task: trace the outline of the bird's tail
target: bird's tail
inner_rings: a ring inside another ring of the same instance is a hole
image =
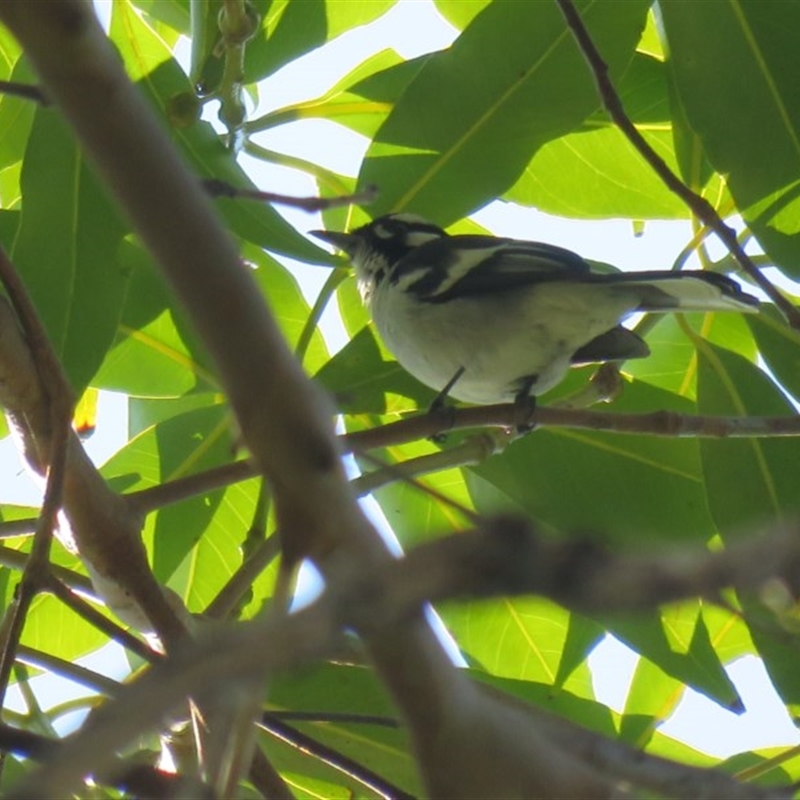
[[[640,304],[637,310],[645,312],[662,312],[678,310],[689,311],[734,311],[756,313],[760,305],[757,298],[744,292],[735,281],[721,274],[709,272],[682,272],[647,271],[638,273],[618,273],[611,276],[605,274],[604,279],[627,289],[635,289],[640,298]]]

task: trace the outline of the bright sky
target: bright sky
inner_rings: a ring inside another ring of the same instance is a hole
[[[391,12],[367,28],[352,31],[284,69],[259,86],[265,107],[274,108],[321,95],[341,77],[375,51],[391,46],[407,58],[448,46],[457,32],[439,16],[430,0],[400,0]],[[672,258],[692,236],[688,223],[648,223],[643,236],[635,237],[628,221],[593,222],[564,220],[508,204],[495,203],[474,215],[476,220],[498,235],[541,240],[575,249],[579,241],[581,255],[628,269],[669,268]],[[722,757],[741,751],[773,745],[800,743],[800,736],[773,690],[759,660],[748,656],[734,663],[728,670],[749,711],[737,717],[689,689],[676,712],[659,730],[713,755]],[[331,122],[306,119],[256,136],[256,142],[269,148],[314,161],[340,173],[356,175],[368,140]],[[590,661],[598,699],[616,710],[622,710],[637,656],[610,636],[597,648]],[[124,411],[118,398],[103,396],[97,433],[89,445],[92,457],[100,463],[124,443]],[[24,476],[11,442],[0,442],[0,502],[36,502],[38,493]],[[243,162],[258,185],[271,191],[307,196],[316,192],[310,177],[244,158]],[[306,265],[291,265],[311,303],[327,274]],[[333,351],[343,344],[341,325],[332,306],[323,320],[323,330]],[[321,226],[318,218],[299,211],[280,209],[302,232]],[[180,47],[179,55],[186,60],[189,51]],[[98,668],[98,657],[91,658],[92,668]],[[207,111],[216,114],[214,103]],[[108,0],[98,5],[108,7]]]

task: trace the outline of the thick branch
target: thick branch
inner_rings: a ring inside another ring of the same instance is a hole
[[[116,52],[110,46],[86,3],[76,0],[46,3],[9,0],[0,5],[0,17],[20,41],[50,96],[72,124],[84,147],[137,231],[160,264],[214,360],[245,440],[258,466],[272,484],[285,555],[292,562],[306,554],[315,558],[328,583],[337,583],[354,574],[369,573],[390,557],[384,543],[362,514],[348,486],[333,433],[330,410],[320,391],[309,382],[289,351],[254,282],[196,180],[182,162],[152,111],[125,75]],[[422,617],[383,632],[370,643],[373,658],[420,741],[437,735],[430,722],[449,717],[468,684],[457,672]],[[469,786],[470,776],[461,763],[452,778]]]
[[[69,524],[69,531],[60,530],[65,546],[79,552],[91,575],[96,589],[120,616],[140,630],[156,629],[167,644],[183,634],[184,629],[151,572],[140,536],[141,517],[121,496],[110,490],[85,452],[78,438],[69,428],[70,415],[69,392],[64,378],[51,379],[51,388],[45,385],[46,375],[61,374],[54,355],[47,356],[44,333],[40,331],[32,341],[30,332],[25,336],[5,298],[0,297],[0,402],[31,469],[43,478],[51,468],[51,452],[63,454],[63,497],[54,498],[54,511],[62,502]],[[30,319],[34,313],[22,286],[18,284],[12,298]],[[61,449],[53,450],[53,432],[63,431],[64,444]],[[0,262],[5,264],[6,275],[14,275],[13,270],[0,251]],[[53,410],[63,419],[60,425],[54,425]]]
[[[353,605],[344,613],[357,628],[387,625],[393,614],[410,614],[424,603],[460,598],[491,597],[533,594],[547,597],[572,610],[591,613],[634,612],[697,596],[717,600],[723,589],[730,588],[756,595],[766,586],[779,583],[790,597],[800,597],[800,540],[797,529],[780,530],[764,536],[746,538],[718,552],[695,549],[639,555],[615,554],[588,538],[559,540],[540,535],[528,521],[511,516],[484,520],[476,529],[436,540],[413,549],[402,559],[360,583],[361,597],[355,590],[349,601]]]

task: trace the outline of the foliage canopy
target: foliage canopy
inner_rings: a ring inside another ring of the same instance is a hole
[[[218,0],[114,0],[109,35],[128,73],[195,174],[243,189],[256,188],[237,160],[241,152],[312,174],[323,198],[335,198],[374,183],[380,194],[371,205],[332,205],[322,213],[330,229],[346,229],[388,211],[409,210],[456,230],[478,229],[466,216],[497,198],[577,219],[690,219],[698,236],[691,242],[707,269],[738,270],[731,255],[713,263],[704,247],[705,224],[657,176],[604,110],[591,72],[556,2],[436,0],[437,9],[462,32],[449,49],[407,61],[375,41],[375,53],[320,97],[247,119],[245,97],[263,79],[343,33],[391,11],[393,0],[251,0],[244,16],[256,26],[244,45],[221,44],[220,12],[244,5]],[[0,99],[0,240],[27,288],[74,390],[90,406],[98,389],[129,396],[129,442],[100,469],[111,489],[130,496],[229,464],[238,435],[213,359],[133,226],[119,209],[59,110],[8,94]],[[467,467],[454,455],[472,433],[451,433],[443,444],[417,437],[358,454],[365,472],[444,453],[436,471],[421,470],[411,483],[390,469],[373,494],[404,549],[471,526],[474,515],[522,514],[555,542],[583,534],[619,553],[688,548],[719,550],[794,519],[800,509],[800,446],[795,438],[670,437],[553,425],[518,439],[500,453]],[[743,654],[758,654],[792,717],[800,703],[796,584],[777,582],[770,592],[723,592],[633,611],[574,610],[536,595],[445,602],[436,608],[461,650],[473,678],[610,737],[688,765],[711,766],[763,782],[789,784],[800,779],[800,759],[778,752],[745,753],[722,765],[657,732],[689,686],[734,711],[742,703],[723,666]],[[800,182],[799,3],[756,0],[709,3],[583,0],[576,3],[631,120],[655,153],[724,218],[736,217],[770,275],[799,279],[798,186]],[[287,223],[268,203],[216,197],[216,207],[302,367],[332,398],[348,432],[377,428],[426,408],[434,395],[402,371],[372,331],[350,275],[334,269],[315,309],[309,308],[282,256],[312,265],[345,266]],[[696,314],[643,322],[653,356],[625,367],[622,392],[605,410],[610,415],[655,412],[742,418],[793,418],[800,395],[800,336],[769,301],[757,317]],[[213,606],[246,557],[276,535],[276,502],[260,478],[249,476],[150,507],[141,532],[152,571],[196,615]],[[397,717],[386,690],[352,643],[346,658],[276,675],[261,699],[264,712],[309,712],[292,726],[410,794],[423,791],[405,730],[385,723]],[[349,177],[258,145],[259,133],[313,116],[345,126],[370,139],[359,175]],[[310,755],[277,738],[286,717],[275,715],[258,732],[258,744],[298,797],[377,796],[381,792],[332,767],[315,749]],[[27,615],[21,640],[23,647],[71,662],[108,642],[109,635],[51,594],[38,594]],[[625,710],[617,715],[595,700],[586,659],[607,630],[641,654]],[[275,560],[243,586],[227,615],[252,620],[281,592]],[[0,27],[0,79],[35,83],[35,72],[14,35]],[[11,610],[29,534],[4,540],[0,596]],[[322,306],[335,298],[351,341],[331,358],[317,326]],[[594,369],[580,368],[540,403],[546,408],[584,388]],[[80,582],[88,573],[82,558],[55,543],[50,558]],[[222,137],[199,114],[208,100],[219,100],[230,132]],[[37,514],[36,508],[0,506],[0,528]],[[191,75],[186,75],[172,54],[180,35],[191,41]],[[31,731],[60,711],[5,718]],[[6,787],[30,770],[30,762],[6,761]]]

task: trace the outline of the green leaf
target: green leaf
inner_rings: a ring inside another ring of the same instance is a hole
[[[568,633],[570,618],[569,612],[549,601],[538,597],[518,597],[495,600],[443,604],[436,609],[464,653],[488,673],[496,676],[541,683],[552,687],[563,683],[564,688],[585,697],[593,697],[588,669],[585,664],[572,671],[569,678],[562,682],[558,672]]]
[[[584,132],[563,136],[544,145],[525,169],[521,177],[503,197],[508,200],[537,208],[551,214],[577,218],[597,219],[621,217],[667,219],[689,218],[690,214],[684,203],[665,187],[663,183],[640,157],[625,136],[614,128],[605,128],[588,133]],[[669,164],[674,162],[671,133],[667,130],[657,131],[647,130],[642,132],[649,145]]]
[[[292,272],[272,258],[260,248],[249,243],[243,243],[241,250],[242,256],[249,265],[254,268],[254,276],[268,303],[274,317],[278,323],[290,347],[295,348],[310,313],[310,309]],[[330,359],[321,333],[318,329],[314,333],[307,349],[304,361],[306,368],[313,371]]]
[[[328,39],[331,40],[345,32],[359,26],[366,25],[387,13],[395,4],[398,0],[349,0],[345,2],[334,0],[327,0]]]
[[[668,718],[674,710],[683,694],[684,684],[670,676],[648,659],[640,658],[634,672],[623,715],[620,721],[620,738],[628,742],[638,749],[645,749],[658,725]]]
[[[584,664],[594,648],[605,635],[605,629],[596,622],[573,612],[569,618],[567,634],[562,650],[554,685],[560,689],[579,666]]]
[[[794,517],[800,505],[796,484],[797,465],[800,461],[800,442],[791,439],[702,440],[701,451],[709,508],[716,521],[722,536],[727,540],[759,530],[763,525]],[[786,416],[795,413],[779,390],[762,371],[738,355],[709,345],[701,350],[698,390],[698,405],[701,412],[709,414]],[[787,703],[800,704],[800,683],[796,668],[799,650],[796,635],[788,635],[782,622],[774,617],[773,609],[765,609],[760,598],[743,597],[742,601],[752,637],[778,692]]]
[[[376,102],[395,103],[423,68],[432,56],[428,54],[413,59],[394,61],[395,52],[390,50],[381,52],[364,62],[346,78],[350,80],[347,86],[348,90],[356,95]],[[364,76],[362,69],[370,67],[370,73]],[[379,64],[383,65],[379,72],[376,68]]]
[[[164,552],[161,558],[163,574],[172,569],[172,565],[178,562],[170,574],[169,585],[182,596],[191,612],[201,612],[208,606],[242,563],[242,548],[252,523],[261,481],[257,478],[199,497],[195,513],[188,516],[188,521],[198,520],[197,531],[202,527],[202,534],[195,545],[183,553],[178,541],[173,544],[174,552]],[[252,595],[244,610],[243,616],[247,619],[262,610],[263,603],[271,594],[278,567],[277,560],[257,578],[252,587]],[[156,538],[168,536],[174,538],[175,526],[186,524],[187,518],[185,510],[178,510],[172,516],[161,512],[163,516],[154,534]],[[202,510],[199,506],[201,502],[206,505]]]
[[[39,593],[33,600],[22,633],[21,644],[49,653],[66,660],[72,661],[83,656],[107,643],[107,636],[49,593]],[[0,571],[0,599],[3,609],[8,609],[13,597],[17,594],[21,574],[6,568]],[[51,550],[50,563],[60,566],[85,575],[85,571],[77,556],[67,552],[56,542]],[[33,537],[16,537],[3,543],[5,547],[29,553]],[[28,516],[25,509],[5,506],[3,519],[13,519]]]
[[[348,414],[386,414],[388,409],[387,395],[397,394],[416,400],[416,407],[424,407],[433,401],[435,393],[408,374],[396,361],[384,359],[371,327],[366,325],[350,342],[322,367],[315,377],[334,397],[339,410]]]
[[[231,461],[231,419],[224,406],[216,405],[191,411],[170,419],[149,429],[130,442],[104,465],[102,474],[115,488],[130,491],[140,490]],[[151,554],[153,571],[160,580],[167,582],[206,531],[219,505],[223,489],[204,492],[174,505],[167,506],[148,518],[144,539]],[[232,557],[229,547],[225,561]],[[225,574],[222,562],[219,569]]]
[[[376,184],[382,192],[370,212],[377,216],[390,210],[411,209],[446,225],[511,187],[541,144],[575,129],[599,104],[594,84],[555,4],[498,1],[484,8],[449,49],[431,57],[405,92],[372,143],[360,174],[361,185]],[[643,28],[648,2],[611,3],[583,2],[579,7],[614,76],[627,65]]]
[[[359,666],[340,664],[324,664],[288,675],[278,675],[269,688],[269,709],[299,711],[324,714],[346,714],[352,716],[381,717],[390,722],[397,719],[397,712],[373,671]],[[407,731],[403,728],[353,720],[316,723],[287,722],[317,740],[349,756],[409,793],[420,794],[422,790],[409,751]],[[319,763],[295,750],[295,754],[277,753],[279,767],[304,775],[326,778],[340,785],[350,785],[356,797],[370,797],[362,785],[352,782],[339,773],[330,773]]]
[[[200,384],[210,389],[217,386],[212,375],[196,362],[186,347],[172,317],[167,311],[160,317],[138,330],[125,326],[121,327],[121,337],[108,354],[93,382],[97,387],[139,396],[176,397],[191,391]]]
[[[142,10],[146,16],[158,21],[187,36],[190,32],[190,8],[195,4],[196,0],[132,0],[133,5]]]
[[[616,737],[616,730],[614,720],[608,708],[590,698],[564,690],[554,692],[552,686],[546,683],[497,677],[471,668],[468,674],[481,684],[486,684],[512,697],[519,698],[525,702],[571,720],[584,727],[609,737]]]
[[[558,138],[543,145],[515,184],[504,196],[508,200],[535,207],[548,213],[578,218],[630,217],[635,218],[689,218],[688,206],[669,190],[616,126],[611,125],[603,112],[598,112],[585,123],[581,131]],[[620,95],[625,111],[651,146],[672,168],[676,168],[669,112],[665,67],[660,60],[637,53],[615,86]],[[720,191],[718,180],[710,191]]]
[[[512,445],[505,453],[467,471],[468,484],[478,511],[491,514],[505,509],[501,497],[507,497],[538,521],[563,532],[584,531],[614,542],[630,544],[684,541],[704,541],[715,533],[706,509],[704,488],[696,441],[555,428],[538,430]],[[610,412],[641,412],[665,409],[692,414],[693,404],[639,381],[625,386],[621,397],[610,407]],[[494,497],[485,492],[487,482],[502,494]]]
[[[129,418],[128,435],[131,440],[151,427],[187,412],[220,404],[222,397],[216,393],[211,394],[199,392],[195,392],[178,397],[137,397],[129,395],[128,400]]]
[[[273,0],[263,14],[261,34],[247,44],[245,63],[245,82],[256,82],[272,74],[289,62],[313,50],[346,31],[358,26],[366,24],[383,15],[393,6],[396,0],[359,0],[344,2],[317,0]]]
[[[0,170],[20,161],[23,157],[36,110],[36,105],[33,101],[9,95],[0,95]],[[22,58],[15,63],[12,74],[7,79],[13,82],[33,84],[37,81],[35,74],[29,65],[26,59]]]
[[[721,768],[737,776],[746,775],[756,775],[752,782],[766,786],[784,787],[796,782],[800,765],[796,756],[791,759],[792,751],[787,752],[787,748],[770,748],[758,753],[753,752],[737,754],[727,759],[722,763]]]
[[[795,76],[800,70],[800,52],[794,45],[794,33],[800,25],[800,6],[794,3],[767,3],[753,0],[719,3],[690,3],[668,0],[660,5],[670,55],[668,63],[674,74],[676,88],[690,125],[702,141],[704,151],[716,171],[724,175],[739,209],[765,249],[789,276],[800,276],[800,229],[797,223],[800,204],[800,106],[797,102]]]
[[[759,316],[748,317],[748,324],[758,344],[759,351],[767,365],[776,377],[782,387],[793,395],[796,400],[800,400],[800,334],[787,325],[782,315],[771,305],[763,304]]]
[[[192,90],[190,82],[161,40],[141,20],[126,0],[120,0],[113,5],[112,35],[120,44],[120,50],[129,73],[135,78],[140,78],[139,85],[154,108],[168,126],[169,120],[168,107],[171,99]],[[254,244],[305,262],[329,264],[335,263],[333,257],[298,233],[269,205],[259,202],[224,199],[216,200],[217,209],[235,234]],[[190,126],[173,130],[173,138],[201,178],[217,178],[238,187],[250,189],[257,188],[237,163],[233,154],[225,148],[209,123],[197,122]]]
[[[390,527],[397,537],[402,547],[406,548],[464,527],[464,515],[459,511],[459,507],[471,512],[472,506],[465,484],[462,470],[453,468],[415,478],[413,484],[398,478],[372,493],[378,503]],[[435,452],[437,448],[427,441],[419,441],[389,448],[376,455],[382,460],[390,464],[401,464],[405,461]],[[361,465],[365,472],[375,469],[374,462]],[[450,500],[452,504],[441,500],[442,496]]]
[[[704,149],[702,140],[693,129],[687,117],[687,113],[680,95],[677,89],[674,71],[668,68],[668,88],[671,110],[672,132],[674,140],[674,148],[680,176],[687,185],[698,193],[712,176],[716,176],[712,184],[718,184],[719,178],[713,170]],[[717,196],[710,192],[703,192],[715,208],[724,210],[721,215],[728,213],[733,204],[725,184]]]
[[[436,7],[440,14],[457,29],[462,30],[473,20],[475,16],[481,12],[485,6],[489,4],[492,0],[470,0],[470,2],[464,2],[464,0],[435,0]]]
[[[709,510],[724,538],[729,538],[772,520],[786,518],[796,512],[800,506],[796,483],[796,471],[800,458],[800,442],[795,439],[720,439],[706,438],[700,440],[700,450]],[[742,416],[786,416],[795,413],[776,385],[759,369],[744,358],[720,347],[706,345],[699,350],[698,409],[702,414]]]
[[[246,126],[249,131],[258,131],[300,118],[318,117],[335,121],[371,138],[386,118],[397,99],[420,70],[429,56],[405,61],[393,50],[386,49],[368,58],[321,97],[272,112]]]
[[[75,142],[72,132],[52,109],[39,108],[36,112],[26,150],[21,179],[24,207],[11,255],[22,276],[74,389],[80,394],[99,366],[115,334],[124,298],[125,277],[116,260],[116,251],[126,229],[105,190],[99,183]]]
[[[14,241],[16,237],[21,215],[19,211],[15,210],[8,210],[0,209],[0,243],[5,250],[9,251],[12,249]]]
[[[14,66],[17,62],[22,52],[22,48],[17,40],[6,27],[0,28],[0,78],[7,80],[11,76]]]
[[[26,623],[20,643],[29,647],[46,652],[68,661],[73,661],[108,643],[108,637],[92,624],[83,619],[53,596],[39,593],[33,601],[26,618]]]
[[[134,395],[156,397],[176,397],[197,388],[217,389],[217,382],[208,357],[180,311],[171,310],[171,300],[161,276],[150,255],[137,244],[125,240],[120,250],[120,263],[130,279],[117,337],[93,381],[95,386]]]
[[[224,69],[224,53],[216,49],[222,38],[219,25],[219,15],[224,7],[222,0],[193,0],[190,5],[191,51],[189,79],[200,95],[212,94],[219,88]]]
[[[652,351],[648,358],[628,361],[624,366],[624,371],[639,379],[693,400],[696,396],[697,358],[694,344],[687,334],[684,325],[688,325],[705,339],[739,353],[750,360],[755,360],[757,356],[756,346],[743,315],[732,313],[716,313],[710,314],[692,313],[681,315],[681,320],[674,314],[662,315],[657,324],[645,338]]]
[[[755,653],[755,648],[748,629],[740,614],[734,610],[703,602],[702,611],[703,619],[709,633],[710,640],[721,661],[726,664],[743,655]]]
[[[742,711],[742,702],[711,643],[703,618],[697,614],[697,602],[688,601],[666,609],[662,614],[657,611],[637,613],[636,617],[622,618],[618,615],[601,620],[615,636],[654,664],[666,674],[705,694],[725,708],[736,711]],[[688,624],[683,624],[683,630],[675,627],[676,616],[680,617],[684,609],[689,612]]]

